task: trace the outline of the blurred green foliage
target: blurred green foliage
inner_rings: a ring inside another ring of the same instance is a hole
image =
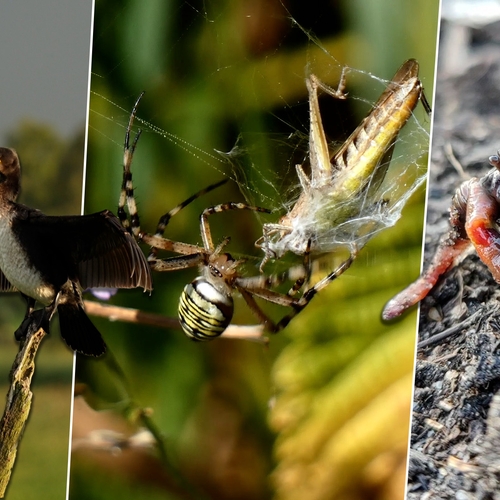
[[[74,137],[69,139],[63,139],[51,128],[47,125],[29,121],[23,121],[7,135],[7,144],[18,152],[22,167],[22,179],[20,201],[28,206],[38,208],[49,215],[66,214],[77,214],[81,213],[83,171],[83,156],[85,135],[83,129]]]
[[[66,495],[70,430],[70,412],[72,400],[72,386],[73,354],[61,339],[55,319],[51,327],[52,334],[45,339],[38,354],[32,388],[34,396],[30,418],[22,439],[13,473],[6,495],[10,500],[23,499],[63,499]],[[81,213],[84,147],[84,136],[83,129],[74,137],[65,140],[46,124],[25,121],[19,124],[8,134],[6,146],[16,148],[21,160],[22,172],[20,202],[52,215]],[[14,333],[24,317],[26,305],[19,294],[1,294],[2,305],[0,309],[1,349],[0,364],[2,387],[0,394],[7,394],[9,373],[18,350],[18,345],[14,338]]]
[[[122,498],[128,484],[136,498],[151,498],[153,486],[159,498],[204,498],[230,499],[297,498],[401,498],[403,494],[415,331],[415,314],[392,326],[380,323],[382,304],[419,273],[424,194],[420,192],[395,228],[380,235],[361,254],[351,270],[321,293],[285,332],[271,338],[270,347],[239,341],[219,340],[209,344],[190,343],[180,332],[94,319],[112,352],[101,360],[77,359],[77,376],[86,399],[94,409],[111,409],[136,427],[144,424],[140,408],[150,408],[147,414],[164,437],[165,454],[145,478],[142,461],[159,455],[153,451],[135,454],[126,464],[111,453],[90,448],[73,453],[71,500]],[[325,82],[335,87],[343,63],[366,73],[352,73],[348,86],[349,95],[361,98],[339,103],[326,96],[320,102],[329,139],[340,141],[357,125],[384,87],[368,73],[389,79],[405,59],[418,58],[426,91],[432,95],[438,2],[381,1],[369,6],[359,2],[202,1],[129,1],[96,0],[86,190],[86,212],[116,207],[120,188],[123,139],[131,108],[140,91],[147,90],[138,112],[143,131],[132,168],[143,229],[152,232],[160,215],[203,187],[226,176],[239,179],[194,202],[171,221],[165,236],[180,241],[200,243],[198,217],[205,206],[244,199],[278,210],[285,206],[290,188],[297,183],[294,165],[303,161],[307,153],[308,109],[304,75],[313,71]],[[154,276],[154,290],[151,298],[140,291],[121,291],[110,302],[174,317],[181,288],[196,275],[196,269]],[[263,222],[246,212],[216,215],[210,222],[216,240],[231,235],[230,253],[251,255],[247,272],[257,273],[260,256],[254,246]],[[239,299],[234,322],[241,324],[256,321]],[[75,421],[98,429],[100,411],[89,417],[75,412]],[[237,142],[241,152],[231,154],[232,165],[214,150],[231,151]],[[197,494],[181,486],[183,493],[171,485],[188,484]],[[284,313],[278,308],[269,308],[276,317]],[[277,212],[265,220],[277,220]],[[339,442],[352,444],[339,449]]]

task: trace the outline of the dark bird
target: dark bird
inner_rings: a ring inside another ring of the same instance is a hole
[[[25,337],[31,324],[48,331],[49,322],[56,310],[58,311],[61,335],[70,348],[86,355],[99,356],[105,352],[106,346],[101,335],[85,313],[82,298],[82,289],[97,287],[131,288],[141,287],[148,291],[152,289],[151,273],[146,259],[133,237],[123,228],[118,219],[108,210],[84,216],[47,216],[38,210],[16,203],[20,188],[20,161],[16,152],[8,148],[0,148],[0,291],[19,291],[25,297],[28,306],[26,316],[15,334],[18,340]],[[43,304],[45,308],[34,310],[35,301]]]

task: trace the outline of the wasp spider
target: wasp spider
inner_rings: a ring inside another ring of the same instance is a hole
[[[240,275],[241,265],[245,259],[235,259],[228,253],[223,251],[230,241],[227,237],[219,245],[214,245],[208,220],[210,215],[231,210],[246,210],[270,213],[267,209],[240,203],[231,202],[206,208],[200,216],[200,230],[203,246],[199,246],[175,241],[162,237],[171,218],[195,199],[223,184],[225,180],[205,188],[178,205],[161,217],[154,235],[142,231],[135,201],[131,169],[134,152],[141,133],[140,129],[131,144],[130,135],[141,94],[136,102],[131,114],[125,137],[123,169],[123,181],[118,210],[119,217],[124,227],[131,231],[134,236],[151,247],[148,261],[152,270],[161,272],[178,270],[199,266],[201,275],[185,287],[180,297],[178,313],[181,326],[187,336],[195,340],[210,340],[222,334],[232,320],[234,308],[233,292],[239,292],[253,313],[268,332],[275,333],[285,327],[293,317],[307,305],[319,288],[311,287],[298,298],[294,296],[308,278],[309,271],[308,266],[297,266],[282,274],[269,276],[261,275],[247,277]],[[255,297],[282,306],[291,308],[291,312],[277,323],[273,322],[257,303]],[[296,281],[288,293],[283,293],[270,289],[282,283],[286,280]],[[158,250],[166,250],[180,255],[163,259],[158,258]],[[344,270],[345,262],[336,272],[340,275]],[[127,207],[129,218],[124,207]]]

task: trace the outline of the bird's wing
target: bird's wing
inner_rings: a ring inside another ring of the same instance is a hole
[[[33,264],[39,269],[46,267],[48,261],[53,268],[59,266],[65,272],[75,273],[83,288],[104,287],[127,288],[141,287],[148,291],[152,289],[151,273],[146,258],[131,234],[122,227],[118,219],[108,210],[84,216],[47,216],[38,211],[18,205],[24,209],[16,219],[15,230],[24,246],[28,248],[38,248],[36,255],[32,256]]]

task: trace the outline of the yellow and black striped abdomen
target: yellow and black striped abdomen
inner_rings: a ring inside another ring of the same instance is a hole
[[[201,341],[211,340],[221,335],[230,323],[232,318],[234,308],[232,295],[223,293],[203,277],[199,277],[184,288],[180,298],[178,312],[179,320],[183,330],[187,336],[194,340]]]

